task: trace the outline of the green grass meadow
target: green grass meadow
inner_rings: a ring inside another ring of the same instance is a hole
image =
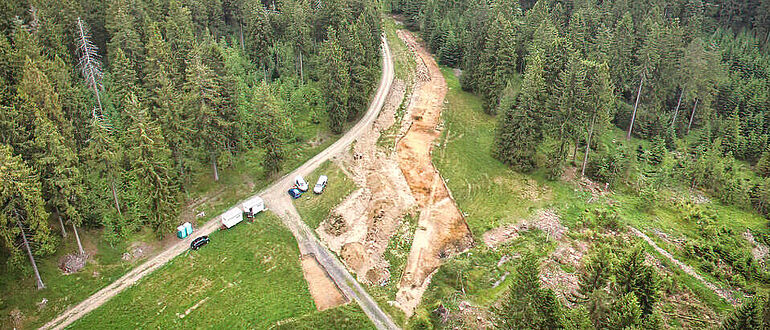
[[[272,213],[262,213],[257,216],[254,223],[244,222],[229,230],[221,230],[210,235],[211,243],[196,251],[189,251],[184,253],[73,324],[71,328],[81,329],[110,328],[269,328],[273,326],[293,324],[298,328],[305,326],[313,328],[324,323],[330,328],[356,327],[369,321],[355,304],[342,309],[317,312],[309,292],[301,270],[298,247],[291,234]]]

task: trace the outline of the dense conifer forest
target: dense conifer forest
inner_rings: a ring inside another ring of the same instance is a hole
[[[634,171],[631,157],[657,165],[667,152],[674,152],[676,160],[652,173],[641,173],[641,180],[656,181],[679,180],[695,188],[707,189],[726,202],[752,207],[762,214],[770,214],[770,170],[770,153],[767,148],[770,129],[770,4],[766,1],[603,1],[427,1],[396,1],[391,4],[394,13],[402,14],[409,25],[419,29],[441,63],[462,69],[461,87],[482,96],[485,112],[499,116],[496,157],[518,170],[529,171],[536,167],[547,168],[558,176],[567,161],[577,159],[584,174],[604,182],[629,182],[628,173]],[[625,130],[627,139],[634,137],[650,140],[652,146],[643,150],[603,149],[596,142],[600,135],[614,128]],[[537,152],[546,155],[547,161],[535,162]],[[752,168],[752,173],[740,171],[743,167]]]
[[[114,241],[147,226],[160,237],[171,233],[189,188],[195,185],[197,175],[206,172],[217,182],[221,169],[230,167],[245,150],[263,149],[259,162],[268,176],[280,170],[291,144],[297,140],[292,119],[299,117],[326,124],[331,132],[339,133],[364,110],[379,74],[381,33],[380,15],[374,3],[363,1],[288,1],[193,1],[177,0],[41,1],[11,0],[0,3],[0,188],[0,233],[9,265],[28,267],[27,258],[54,253],[59,241],[48,225],[51,218],[60,225],[63,236],[82,227],[104,228],[104,236]]]

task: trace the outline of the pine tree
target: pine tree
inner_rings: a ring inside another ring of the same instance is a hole
[[[543,135],[542,117],[535,115],[542,113],[545,108],[548,94],[544,77],[544,71],[542,59],[538,54],[528,57],[528,65],[522,85],[522,89],[519,95],[515,95],[512,86],[507,87],[503,94],[498,112],[503,114],[503,118],[500,119],[496,133],[496,140],[495,157],[518,170],[529,171],[534,167],[534,155],[537,147]]]
[[[102,86],[102,81],[103,77],[102,66],[96,45],[93,43],[91,33],[87,24],[78,16],[76,23],[76,34],[75,38],[76,50],[78,58],[78,66],[85,81],[87,87],[93,91],[96,100],[97,106],[91,116],[103,115],[103,108],[100,94]]]
[[[106,119],[102,117],[94,117],[91,122],[90,139],[84,151],[84,157],[90,171],[95,172],[100,179],[104,180],[103,184],[106,184],[109,192],[109,199],[111,199],[118,214],[122,214],[118,188],[121,177],[121,169],[119,165],[122,160],[122,149],[117,141],[112,127]]]
[[[171,164],[171,154],[167,147],[156,123],[147,115],[146,111],[133,94],[129,95],[125,103],[129,121],[124,141],[127,157],[132,160],[128,175],[131,186],[132,212],[134,216],[153,228],[156,234],[161,237],[171,231],[174,224],[176,212],[176,204],[178,188],[173,173],[173,168]]]
[[[722,322],[721,329],[727,330],[750,329],[759,329],[762,325],[762,316],[760,304],[756,298],[750,298],[745,302],[730,313]]]
[[[36,277],[38,290],[45,287],[38,271],[34,256],[52,253],[54,248],[47,224],[48,215],[44,209],[44,203],[41,196],[39,178],[32,168],[25,164],[20,156],[15,156],[11,147],[4,145],[0,145],[0,206],[0,235],[5,248],[10,254],[9,263],[19,266],[24,252],[22,252],[17,244],[17,239],[21,237],[24,248],[32,266]],[[33,252],[30,243],[34,243],[37,249]]]
[[[262,165],[267,175],[273,174],[279,171],[286,155],[286,145],[290,136],[292,135],[293,129],[291,118],[284,113],[275,97],[271,93],[267,85],[264,84],[254,87],[254,93],[251,102],[251,108],[254,114],[249,117],[253,118],[254,128],[253,135],[257,143],[266,150]]]
[[[756,170],[758,174],[764,177],[770,177],[770,151],[765,151],[759,160],[756,165]]]
[[[193,51],[195,39],[194,30],[191,13],[187,7],[183,7],[178,0],[170,0],[169,5],[168,14],[163,25],[164,35],[169,47],[170,55],[173,59],[173,68],[176,68],[176,76],[172,78],[176,83],[181,83],[183,78],[182,75],[186,70],[186,66]]]
[[[105,27],[109,36],[109,40],[107,44],[107,54],[109,55],[110,63],[114,62],[113,56],[120,49],[131,64],[134,71],[139,69],[135,66],[144,59],[144,46],[139,33],[136,20],[142,16],[134,11],[140,11],[142,7],[137,4],[135,0],[110,0],[108,3],[107,13],[105,16]]]
[[[33,120],[36,110],[29,108],[25,108],[29,105],[38,109],[40,114],[44,116],[56,126],[60,134],[67,139],[68,143],[74,144],[72,138],[74,136],[72,124],[66,117],[63,111],[59,95],[55,90],[48,77],[40,68],[40,64],[29,59],[24,66],[24,73],[22,78],[17,87],[17,92],[22,103],[20,106],[23,110],[27,127],[33,127]]]
[[[223,119],[220,115],[218,107],[221,102],[220,87],[214,73],[202,60],[199,48],[187,64],[186,81],[184,87],[186,108],[192,112],[193,128],[195,143],[205,151],[211,162],[214,180],[219,181],[218,166],[218,159],[227,142],[224,134],[230,124]]]
[[[66,145],[64,140],[52,124],[43,116],[38,116],[36,120],[34,138],[30,148],[25,152],[29,153],[34,167],[40,175],[43,195],[49,206],[55,210],[63,232],[65,232],[61,217],[62,213],[69,219],[75,232],[80,254],[84,253],[76,227],[82,224],[81,204],[84,199],[85,189],[83,178],[78,167],[79,161],[78,156],[75,151]]]
[[[452,67],[456,66],[460,61],[462,57],[462,50],[460,46],[460,41],[458,37],[454,31],[449,31],[440,50],[438,51],[439,62],[445,65]]]
[[[644,250],[640,244],[629,251],[626,255],[620,262],[617,267],[616,282],[618,292],[622,295],[631,293],[635,296],[641,311],[641,316],[645,317],[652,314],[655,305],[659,298],[659,283],[658,276],[653,266],[645,264]]]
[[[345,59],[343,50],[340,44],[340,40],[335,29],[330,28],[328,32],[328,38],[323,43],[321,47],[321,57],[325,59],[321,64],[320,82],[326,99],[327,112],[329,116],[329,125],[332,132],[337,134],[341,133],[348,113],[348,104],[350,96],[349,90],[351,83],[349,64]]]
[[[638,327],[642,322],[642,308],[641,308],[637,298],[633,293],[627,293],[614,302],[610,310],[608,317],[607,328],[612,329],[626,329]]]
[[[247,52],[252,60],[263,70],[265,79],[267,78],[267,69],[270,62],[269,50],[273,43],[274,36],[274,32],[271,25],[269,13],[259,1],[251,2],[245,13],[245,21],[244,32],[246,36],[246,46]]]
[[[588,156],[592,139],[596,128],[600,128],[606,126],[609,122],[611,112],[614,106],[614,95],[610,81],[607,64],[599,64],[593,61],[583,61],[582,64],[585,68],[586,75],[584,80],[586,94],[578,104],[584,123],[583,127],[587,133],[587,139],[585,153],[581,171],[581,175],[584,176],[586,167],[588,162]]]
[[[583,265],[578,275],[579,278],[578,287],[573,298],[577,302],[587,302],[592,296],[595,291],[604,289],[610,281],[610,277],[615,271],[616,264],[615,256],[610,249],[604,246],[599,246],[594,248],[592,253],[583,261]]]
[[[518,328],[524,325],[531,329],[557,329],[562,327],[560,315],[560,304],[551,289],[541,288],[539,273],[539,261],[534,256],[526,256],[521,259],[513,276],[511,286],[499,307],[493,307],[495,328],[510,329]]]

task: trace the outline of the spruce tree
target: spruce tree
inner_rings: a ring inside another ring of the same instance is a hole
[[[350,96],[350,90],[351,80],[349,66],[349,62],[345,61],[344,54],[337,32],[334,28],[329,28],[327,40],[322,43],[321,50],[321,57],[325,59],[321,64],[320,82],[326,99],[327,112],[329,116],[329,125],[332,132],[336,134],[341,133],[348,113],[348,104]]]
[[[218,159],[227,144],[224,134],[230,124],[220,115],[219,106],[221,102],[220,87],[214,72],[202,60],[199,48],[187,64],[186,80],[184,85],[185,97],[184,103],[187,110],[191,112],[192,126],[196,145],[204,151],[211,163],[214,181],[219,181]]]
[[[539,273],[539,260],[533,256],[524,256],[520,260],[512,279],[511,287],[505,295],[501,304],[493,308],[495,328],[508,329],[514,329],[524,326],[531,329],[555,329],[562,328],[562,323],[560,315],[560,303],[551,289],[541,288]]]
[[[543,135],[542,119],[539,115],[546,107],[546,102],[548,95],[544,75],[543,61],[538,54],[529,57],[528,65],[522,85],[522,89],[519,95],[515,95],[513,87],[509,85],[504,92],[500,104],[499,111],[503,116],[499,122],[496,135],[495,157],[520,171],[529,171],[535,166],[534,157],[536,149]]]
[[[620,262],[617,267],[616,282],[618,292],[622,295],[629,294],[634,294],[641,310],[641,316],[645,317],[652,314],[655,305],[660,298],[658,275],[653,267],[645,263],[644,251],[641,245],[638,245],[630,250]]]
[[[33,165],[40,177],[42,185],[42,193],[49,206],[55,211],[62,228],[62,232],[65,232],[62,219],[62,213],[69,219],[75,232],[77,226],[81,225],[82,221],[81,209],[85,206],[81,204],[84,200],[85,187],[82,175],[78,166],[80,162],[77,153],[71,148],[66,145],[64,139],[50,122],[44,116],[38,116],[35,125],[35,137],[27,151],[30,155]],[[77,234],[76,235],[80,255],[84,253],[82,245]]]
[[[176,206],[178,190],[171,161],[171,154],[166,145],[157,125],[148,115],[143,105],[139,103],[135,95],[130,94],[125,102],[129,121],[123,142],[126,147],[126,155],[131,161],[131,167],[128,173],[132,200],[132,216],[151,227],[159,237],[169,233],[175,224]]]
[[[48,215],[44,209],[44,203],[41,195],[39,178],[33,169],[24,162],[20,156],[16,156],[10,146],[0,144],[0,206],[0,235],[5,249],[10,253],[9,264],[20,266],[26,252],[35,273],[38,289],[43,289],[45,286],[39,274],[34,256],[52,253],[54,249],[53,240],[49,232],[47,221]],[[23,242],[21,249],[17,243],[19,237]],[[35,251],[33,251],[30,243],[34,243]]]
[[[730,313],[722,322],[721,329],[727,330],[750,329],[759,329],[763,324],[761,308],[759,301],[755,298],[749,298],[749,299]]]
[[[758,174],[764,177],[770,177],[770,151],[767,151],[763,152],[761,157],[759,160],[756,165],[756,170]]]
[[[287,116],[276,99],[270,91],[268,85],[262,84],[254,88],[254,93],[251,102],[251,107],[253,110],[252,121],[254,128],[252,134],[260,146],[264,148],[266,152],[262,162],[266,174],[269,175],[279,172],[282,164],[286,156],[286,145],[293,132],[293,125],[290,117]]]

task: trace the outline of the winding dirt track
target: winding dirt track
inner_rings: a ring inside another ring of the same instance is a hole
[[[439,68],[433,57],[410,32],[400,30],[399,35],[407,44],[421,61],[427,71],[427,76],[422,76],[415,86],[413,99],[408,111],[413,123],[404,137],[398,142],[397,149],[399,166],[420,208],[420,215],[405,270],[400,282],[396,300],[401,309],[409,316],[413,313],[429,283],[431,277],[446,258],[469,249],[473,244],[473,236],[463,216],[451,196],[448,188],[432,162],[431,153],[434,141],[441,133],[438,127],[441,120],[441,112],[447,89],[447,85]]]
[[[363,133],[369,129],[384,103],[394,78],[393,62],[386,38],[383,35],[382,64],[382,73],[380,83],[366,113],[361,120],[335,143],[292,172],[286,175],[258,194],[264,198],[267,206],[280,216],[283,222],[291,231],[297,240],[302,254],[314,254],[319,263],[327,272],[346,296],[357,301],[366,314],[379,329],[395,329],[399,328],[347,271],[343,265],[320,243],[311,230],[300,218],[290,199],[286,193],[296,175],[307,175],[332,156],[344,150]],[[136,282],[187,250],[193,235],[173,245],[150,260],[133,269],[116,281],[108,285],[91,296],[58,316],[44,325],[41,329],[63,329],[110,299]],[[220,217],[216,217],[196,230],[196,237],[209,234],[219,227]]]

